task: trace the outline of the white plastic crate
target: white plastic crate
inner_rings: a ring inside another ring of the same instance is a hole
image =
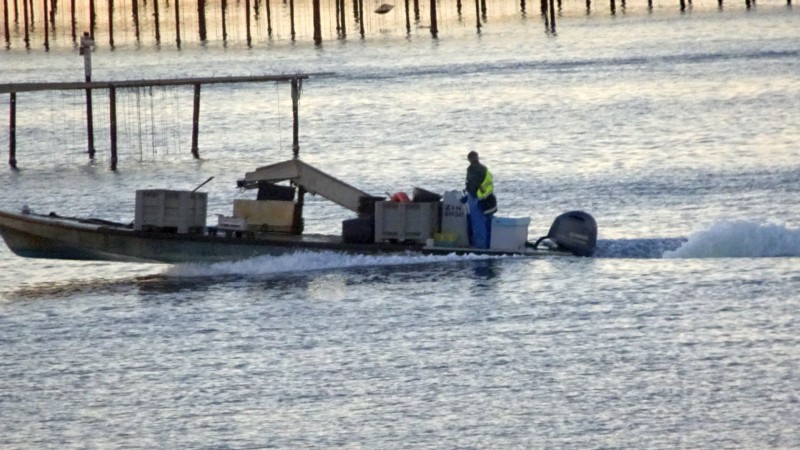
[[[200,192],[151,189],[149,190],[136,190],[136,209],[134,225],[135,230],[154,229],[164,231],[174,229],[179,233],[202,232],[206,224],[207,193]]]
[[[494,250],[515,251],[524,249],[526,243],[528,238],[528,227],[530,223],[530,218],[507,218],[493,217],[492,221],[491,234],[490,249]]]
[[[410,240],[419,243],[425,243],[427,239],[432,237],[438,227],[438,214],[439,202],[404,203],[400,202],[376,202],[375,207],[375,242],[382,242],[388,240],[406,241]]]

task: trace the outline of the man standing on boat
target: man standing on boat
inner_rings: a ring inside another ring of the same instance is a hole
[[[466,200],[469,206],[469,222],[471,231],[470,240],[471,245],[476,248],[489,248],[491,233],[492,218],[497,209],[497,202],[494,193],[493,178],[487,167],[479,162],[478,152],[470,151],[466,157],[470,163],[467,169],[466,182]]]

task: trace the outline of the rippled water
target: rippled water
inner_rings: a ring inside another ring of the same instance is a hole
[[[530,237],[545,234],[554,216],[573,208],[592,212],[600,227],[599,250],[594,258],[362,257],[307,253],[211,265],[166,266],[20,259],[0,247],[0,448],[86,447],[255,448],[361,447],[370,448],[765,448],[800,448],[800,330],[797,325],[800,243],[800,165],[800,38],[797,14],[790,8],[564,19],[556,37],[522,23],[453,38],[350,41],[317,49],[300,45],[265,49],[96,50],[95,79],[306,72],[334,72],[306,82],[301,103],[301,158],[375,194],[420,186],[437,191],[461,187],[467,149],[477,149],[495,174],[502,216],[531,216]],[[126,125],[118,172],[108,171],[107,135],[99,123],[97,162],[89,163],[84,152],[81,93],[18,96],[18,172],[0,170],[2,210],[22,208],[131,221],[136,188],[190,189],[209,177],[209,214],[228,213],[233,199],[251,196],[235,189],[235,180],[255,167],[291,157],[288,88],[271,85],[205,89],[201,121],[201,161],[190,158],[191,92],[121,93]],[[70,53],[28,54],[12,50],[0,55],[4,82],[81,79],[82,61]],[[307,204],[307,227],[314,232],[337,232],[348,213],[313,196]]]

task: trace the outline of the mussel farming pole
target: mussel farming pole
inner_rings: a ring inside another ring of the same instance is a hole
[[[93,42],[88,32],[86,31],[81,39],[80,54],[84,56],[85,80],[87,84],[86,93],[86,102],[87,122],[88,152],[90,159],[94,159],[95,151],[93,141],[93,122],[92,99],[92,95],[91,88],[87,86],[91,81],[91,54]]]
[[[199,149],[198,144],[199,128],[199,124],[201,84],[195,82],[194,87],[193,114],[192,131],[192,140],[191,153],[195,159],[199,159]]]
[[[112,84],[109,88],[109,98],[110,124],[111,170],[116,172],[117,166],[117,128],[116,105],[116,87]]]
[[[299,100],[301,92],[302,83],[301,79],[294,77],[291,81],[292,110],[293,116],[293,142],[292,146],[294,159],[299,158]]]
[[[49,51],[49,28],[47,22],[47,16],[48,0],[43,0],[43,11],[44,19],[43,21],[45,34],[44,41],[44,46],[46,51]]]
[[[134,24],[135,32],[135,37],[137,42],[140,41],[140,28],[138,12],[139,8],[138,4],[138,0],[132,0],[132,15]]]
[[[245,0],[245,11],[246,33],[246,38],[248,47],[250,47],[252,42],[251,32],[250,17],[250,0]]]
[[[7,47],[11,46],[10,45],[10,37],[9,16],[8,5],[7,0],[3,0],[4,24],[4,35]]]
[[[15,134],[16,126],[16,92],[10,92],[10,115],[9,138],[9,164],[12,168],[16,169],[17,164],[16,159],[16,132]]]
[[[436,5],[436,0],[430,0],[430,4],[431,26],[431,33],[433,38],[437,38],[438,34],[437,14]]]
[[[312,0],[313,10],[313,25],[314,41],[315,45],[321,45],[322,41],[321,30],[320,3],[320,0]]]
[[[175,16],[176,39],[176,44],[179,49],[181,45],[180,28],[180,13],[179,0],[174,0]]]
[[[108,4],[109,38],[109,45],[112,49],[114,46],[114,33],[113,22],[114,0],[108,0]]]

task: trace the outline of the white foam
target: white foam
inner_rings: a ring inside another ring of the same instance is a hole
[[[201,277],[235,275],[247,275],[252,276],[334,269],[363,267],[423,264],[442,262],[494,259],[499,256],[471,255],[422,255],[404,254],[382,255],[352,255],[334,252],[322,252],[300,251],[295,253],[278,256],[261,256],[240,261],[205,264],[180,264],[170,267],[164,272],[164,276],[177,277]]]
[[[664,253],[663,258],[727,258],[740,257],[744,258],[763,257],[800,256],[800,229],[793,229],[777,224],[752,221],[724,221],[713,224],[709,229],[697,232],[691,235],[687,241],[674,251],[668,251]]]

